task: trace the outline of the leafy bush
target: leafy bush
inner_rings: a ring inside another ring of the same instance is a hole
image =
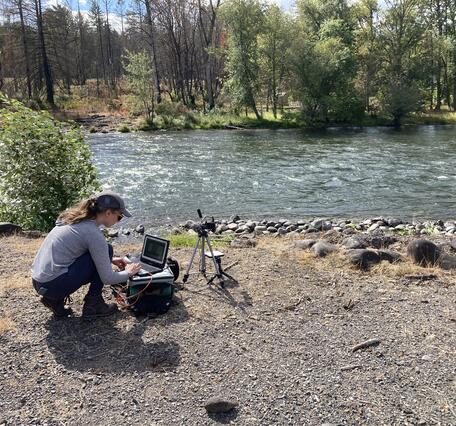
[[[182,103],[178,102],[171,102],[167,100],[161,100],[163,101],[159,104],[158,104],[155,111],[157,115],[167,115],[174,116],[188,112],[188,110]]]
[[[63,124],[56,121],[46,112],[32,110],[17,101],[9,100],[0,93],[0,219],[17,223],[27,229],[50,230],[59,212],[100,188],[96,179],[96,170],[91,162],[91,152],[85,143],[81,132],[76,128],[66,129]]]

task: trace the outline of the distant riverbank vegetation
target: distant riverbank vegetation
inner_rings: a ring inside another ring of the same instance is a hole
[[[119,131],[165,129],[246,127],[251,128],[278,128],[338,125],[387,125],[441,123],[456,123],[456,7],[452,2],[416,0],[354,0],[297,0],[293,11],[284,11],[273,3],[254,0],[150,0],[103,2],[97,0],[47,6],[39,0],[4,0],[0,6],[0,90],[36,109],[48,109],[67,118],[79,118],[94,112],[130,117],[134,125],[121,125]]]

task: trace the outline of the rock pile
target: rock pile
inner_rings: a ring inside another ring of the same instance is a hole
[[[286,219],[274,220],[245,220],[236,215],[227,220],[226,219],[216,222],[216,234],[224,235],[252,233],[256,235],[263,235],[310,234],[319,232],[332,230],[345,235],[351,235],[361,232],[374,235],[388,233],[396,233],[400,235],[452,235],[456,234],[456,221],[417,221],[409,222],[394,218],[388,218],[380,217],[358,221],[352,220],[341,220],[318,218],[310,220],[303,220],[291,221]],[[172,229],[175,233],[192,230],[197,223],[188,220],[185,224],[182,224],[177,228]]]

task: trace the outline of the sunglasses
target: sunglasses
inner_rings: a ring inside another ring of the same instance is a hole
[[[119,221],[125,216],[123,214],[117,214],[118,221]]]

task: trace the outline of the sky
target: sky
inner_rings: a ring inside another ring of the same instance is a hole
[[[77,11],[78,0],[44,0],[47,7],[55,6],[59,4],[67,6],[75,12]],[[272,3],[276,4],[285,10],[292,10],[295,0],[263,0],[268,3]],[[118,13],[113,12],[109,14],[110,22],[111,26],[118,31],[122,30],[121,29],[121,21],[120,17]],[[86,15],[89,8],[89,0],[79,0],[79,5],[83,15]],[[107,0],[113,9],[115,9],[116,0]],[[129,0],[125,0],[125,10],[128,10]]]

